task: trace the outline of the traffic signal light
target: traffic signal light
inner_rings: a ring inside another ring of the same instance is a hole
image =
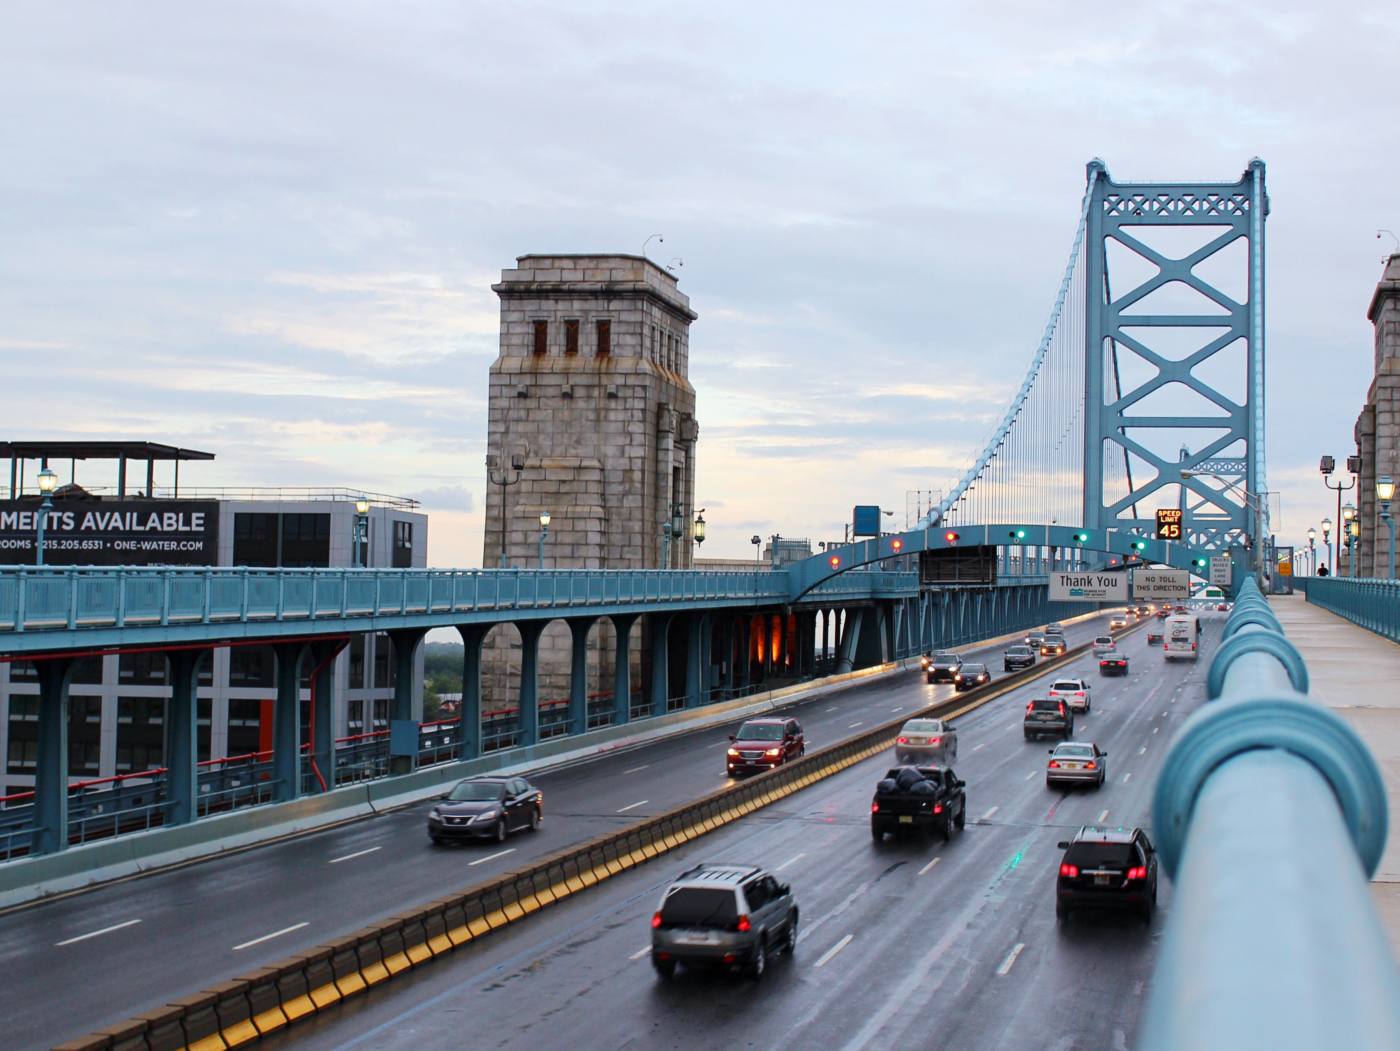
[[[830,566],[833,571],[838,570],[841,564],[841,558],[836,555],[832,555],[828,560]]]
[[[1087,542],[1090,536],[1086,533],[1080,532],[1072,535],[1075,542],[1082,544]]]
[[[891,541],[891,547],[894,553],[897,554],[902,550],[903,544],[903,540],[897,537]]]
[[[1193,567],[1197,569],[1202,570],[1206,568],[1208,564],[1207,558],[1195,558],[1192,563]]]
[[[956,543],[959,539],[959,534],[954,531],[949,531],[945,533],[945,541],[950,544]]]
[[[1023,541],[1026,537],[1026,530],[1022,529],[1011,530],[1009,534],[1010,538],[1017,541]]]
[[[1145,550],[1147,546],[1146,540],[1134,540],[1130,545],[1135,552],[1141,552]]]

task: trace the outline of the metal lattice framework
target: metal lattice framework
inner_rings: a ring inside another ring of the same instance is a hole
[[[1078,227],[1048,323],[1024,380],[971,468],[919,522],[919,527],[1012,520],[1082,525],[1094,531],[1148,534],[1158,507],[1180,507],[1185,513],[1184,543],[1217,551],[1248,540],[1256,545],[1268,533],[1263,434],[1263,223],[1267,210],[1263,161],[1254,160],[1238,182],[1225,184],[1114,184],[1101,160],[1091,161]]]

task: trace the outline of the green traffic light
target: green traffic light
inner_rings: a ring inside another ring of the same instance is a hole
[[[1087,533],[1075,533],[1073,539],[1079,543],[1084,543],[1088,541],[1089,537]]]
[[[1023,529],[1018,529],[1010,532],[1009,535],[1012,539],[1023,540],[1026,536],[1026,531]]]

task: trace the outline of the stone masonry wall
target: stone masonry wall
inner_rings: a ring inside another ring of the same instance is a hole
[[[1389,531],[1379,516],[1379,505],[1375,495],[1375,478],[1384,474],[1400,480],[1400,252],[1391,256],[1373,295],[1367,314],[1375,329],[1374,350],[1374,378],[1367,394],[1366,405],[1358,419],[1355,431],[1359,452],[1363,459],[1363,470],[1357,484],[1358,496],[1356,500],[1362,533],[1358,574],[1364,576],[1384,576],[1388,570]],[[1400,500],[1392,504],[1392,514],[1400,513]]]

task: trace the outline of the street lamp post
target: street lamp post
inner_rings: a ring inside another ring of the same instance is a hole
[[[1375,490],[1380,506],[1380,518],[1387,526],[1389,537],[1387,580],[1396,580],[1396,526],[1390,510],[1390,505],[1395,493],[1395,483],[1391,475],[1382,475],[1377,478]]]
[[[1360,524],[1358,518],[1352,517],[1348,524],[1348,534],[1347,545],[1351,578],[1357,577],[1356,562],[1360,544]]]
[[[682,510],[678,504],[672,508],[670,517],[662,522],[662,568],[669,569],[671,561],[670,550],[670,544],[673,536],[678,543],[683,535],[684,527],[684,522]]]
[[[499,563],[500,568],[507,568],[507,523],[506,500],[508,486],[518,483],[521,479],[524,467],[524,454],[512,454],[509,470],[515,475],[511,478],[507,478],[507,469],[499,464],[499,458],[494,455],[487,455],[486,462],[489,483],[501,486],[501,525]]]
[[[1352,525],[1356,515],[1356,508],[1352,503],[1348,502],[1341,507],[1341,535],[1338,539],[1344,541],[1348,559],[1348,576],[1355,576],[1353,557],[1353,539],[1357,533],[1353,533]]]
[[[1328,517],[1324,517],[1320,523],[1322,534],[1323,545],[1325,554],[1331,551],[1330,562],[1330,572],[1333,576],[1337,575],[1337,568],[1339,564],[1335,554],[1335,548],[1330,547],[1330,536],[1333,524],[1332,519]]]
[[[1315,547],[1317,534],[1316,529],[1310,527],[1307,532],[1309,548],[1309,575],[1316,575],[1316,562]]]
[[[705,508],[701,508],[697,512],[692,528],[692,535],[694,540],[697,545],[702,545],[706,537],[706,529],[707,523],[703,516]]]
[[[45,464],[39,473],[37,481],[42,497],[37,524],[36,549],[36,566],[44,566],[44,536],[47,517],[52,508],[52,494],[57,486],[58,475]]]
[[[355,501],[355,517],[352,534],[353,542],[353,565],[357,568],[368,563],[367,555],[368,529],[368,514],[371,502],[363,496]]]
[[[545,545],[548,534],[548,529],[551,519],[551,515],[548,511],[544,511],[539,514],[538,518],[540,526],[540,532],[538,540],[538,568],[542,570],[544,567],[544,557]]]
[[[1330,456],[1322,456],[1319,468],[1324,477],[1324,483],[1328,488],[1337,491],[1337,510],[1338,522],[1342,523],[1342,512],[1341,493],[1356,486],[1356,475],[1360,469],[1360,457],[1349,457],[1347,461],[1348,470],[1353,474],[1350,485],[1331,485],[1327,478],[1335,468],[1334,458]],[[1335,576],[1340,565],[1340,552],[1346,527],[1340,523],[1338,530],[1338,535],[1332,549],[1332,571]]]

